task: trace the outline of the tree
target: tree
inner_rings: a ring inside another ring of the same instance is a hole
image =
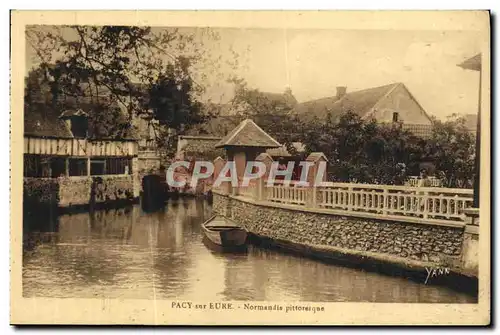
[[[121,137],[130,135],[131,127],[129,120],[118,103],[110,97],[102,97],[97,101],[93,101],[83,94],[79,95],[67,95],[61,92],[62,85],[51,76],[52,72],[42,66],[30,71],[26,79],[25,88],[24,109],[26,113],[35,113],[39,116],[57,118],[63,110],[80,108],[86,110],[89,115],[89,134],[94,137],[108,138],[111,137]],[[82,89],[86,86],[82,84],[78,89]]]
[[[293,96],[290,89],[285,90],[284,94],[262,92],[257,89],[251,89],[243,79],[233,78],[230,80],[235,86],[234,95],[231,101],[233,112],[242,119],[250,118],[265,131],[275,138],[279,142],[285,145],[290,153],[294,153],[295,149],[291,143],[297,140],[301,137],[299,136],[300,128],[305,125],[294,115],[293,110],[297,102]]]
[[[205,72],[211,70],[204,61],[209,56],[203,46],[203,41],[196,37],[196,33],[216,39],[219,37],[211,30],[201,30],[194,33],[181,32],[177,29],[153,29],[149,27],[109,26],[77,26],[51,27],[29,26],[26,33],[28,43],[35,51],[39,67],[34,71],[30,82],[34,84],[33,77],[38,77],[50,92],[49,103],[51,109],[55,110],[80,103],[84,100],[96,107],[91,109],[92,116],[100,126],[107,129],[110,136],[120,136],[131,127],[133,116],[143,115],[159,119],[164,127],[180,130],[203,120],[200,116],[200,97],[204,90],[203,86],[197,83],[195,67],[202,62]],[[103,116],[111,110],[116,112],[118,107],[124,116],[123,122],[116,122],[116,117]],[[34,104],[32,97],[37,88],[32,85],[27,88],[27,105]]]
[[[195,89],[195,84],[189,74],[189,69],[190,65],[189,60],[181,57],[176,63],[167,65],[165,72],[160,74],[158,78],[148,86],[144,109],[152,113],[153,117],[160,122],[160,124],[166,125],[170,128],[179,131],[183,130],[187,125],[193,125],[205,122],[207,118],[216,114],[210,113],[203,113],[203,104],[194,97],[192,93]]]
[[[351,110],[341,115],[337,122],[331,116],[324,121],[316,119],[307,127],[302,140],[306,146],[306,152],[320,151],[324,153],[330,161],[330,180],[345,182],[378,183],[383,184],[393,184],[397,182],[400,166],[412,166],[421,160],[424,155],[425,142],[396,125],[389,125],[379,124],[372,120],[364,120]]]
[[[448,187],[471,187],[472,179],[474,168],[475,146],[475,136],[467,129],[464,117],[454,117],[444,121],[434,120],[432,135],[427,145],[428,154],[436,164],[436,169],[442,172],[446,179],[446,183]]]
[[[416,137],[411,133],[402,129],[398,124],[379,124],[372,120],[363,120],[353,111],[342,114],[337,122],[330,118],[325,121],[314,120],[306,130],[302,139],[308,152],[319,151],[324,152],[330,162],[330,175],[332,180],[347,182],[352,182],[392,184],[399,182],[398,178],[402,166],[406,167],[406,171],[418,172],[420,164],[424,162],[433,162],[439,175],[445,175],[446,187],[469,187],[473,175],[474,157],[474,137],[465,126],[465,118],[455,118],[445,121],[433,120],[432,136],[427,139]]]

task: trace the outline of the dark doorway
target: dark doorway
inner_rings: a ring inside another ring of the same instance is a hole
[[[55,178],[66,175],[66,169],[65,158],[55,157],[51,159],[51,178]]]

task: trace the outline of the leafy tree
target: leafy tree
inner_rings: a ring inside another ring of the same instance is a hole
[[[475,136],[471,134],[467,128],[463,117],[454,117],[444,121],[434,120],[432,135],[427,145],[428,154],[436,164],[436,169],[442,172],[445,177],[447,186],[450,187],[471,187],[472,178],[474,171],[475,145]]]
[[[363,120],[355,112],[347,112],[341,115],[337,122],[331,117],[323,121],[315,120],[304,134],[303,141],[308,152],[319,151],[324,152],[330,162],[330,169],[329,174],[332,180],[346,182],[393,184],[397,182],[400,166],[410,166],[422,158],[424,154],[424,142],[398,126],[379,124],[372,120]]]
[[[444,122],[437,120],[433,120],[433,128],[431,137],[427,139],[420,138],[405,130],[396,124],[379,124],[372,120],[362,120],[355,112],[348,112],[340,116],[338,123],[329,118],[324,121],[315,120],[306,127],[302,139],[308,152],[319,151],[324,152],[330,162],[330,174],[332,181],[391,184],[401,183],[402,166],[406,167],[404,171],[416,174],[422,162],[432,162],[435,166],[439,176],[445,176],[446,187],[471,187],[470,182],[472,178],[474,162],[474,136],[466,129],[464,118],[455,118]]]
[[[297,102],[293,96],[290,89],[285,90],[284,94],[262,92],[257,89],[251,89],[243,79],[233,78],[230,81],[235,85],[234,96],[231,102],[233,112],[242,119],[250,118],[279,142],[285,145],[289,152],[293,153],[296,149],[292,146],[292,142],[297,141],[300,137],[298,134],[302,126],[306,126],[293,114],[293,109]]]
[[[443,122],[434,120],[431,138],[426,139],[413,135],[410,131],[403,129],[399,123],[384,124],[371,120],[364,120],[354,111],[349,111],[337,117],[330,114],[326,119],[313,118],[306,122],[296,118],[293,112],[295,101],[279,95],[265,93],[255,89],[250,89],[244,81],[236,79],[232,81],[235,85],[235,95],[231,102],[233,111],[242,118],[251,118],[267,132],[293,152],[292,142],[302,142],[306,147],[306,152],[323,152],[329,160],[329,174],[332,181],[389,184],[401,184],[408,174],[418,174],[422,163],[429,162],[434,164],[439,175],[444,174],[446,178],[446,185],[450,187],[470,187],[467,181],[472,177],[474,154],[474,144],[473,137],[465,127],[464,120],[460,118]]]
[[[108,26],[77,26],[51,27],[29,26],[26,32],[28,44],[35,50],[38,66],[30,75],[26,89],[26,101],[28,113],[37,104],[34,100],[38,88],[36,84],[43,86],[44,103],[54,111],[80,104],[83,100],[96,107],[90,110],[95,124],[106,130],[109,136],[121,136],[132,127],[132,118],[139,115],[158,119],[164,128],[179,131],[204,120],[200,113],[200,98],[205,88],[197,82],[195,69],[202,64],[206,72],[211,70],[205,61],[209,56],[204,48],[202,39],[196,38],[196,33],[181,32],[177,29],[154,29],[150,27]],[[201,35],[217,39],[217,34],[208,29],[201,31]],[[118,118],[118,112],[124,115]],[[163,134],[171,133],[166,130]]]

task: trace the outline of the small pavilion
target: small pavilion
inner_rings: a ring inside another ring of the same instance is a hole
[[[225,149],[228,161],[234,161],[239,183],[243,178],[244,173],[247,161],[254,161],[259,154],[266,152],[267,149],[278,148],[283,146],[250,119],[246,119],[230,132],[215,145],[216,148],[223,148]]]

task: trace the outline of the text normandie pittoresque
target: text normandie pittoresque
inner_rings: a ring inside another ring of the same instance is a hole
[[[309,312],[313,313],[320,312],[325,312],[324,306],[314,306],[291,304],[277,304],[243,303],[214,302],[206,303],[196,303],[184,301],[181,302],[177,301],[173,301],[170,308],[179,309],[213,310],[236,310],[241,309],[253,311],[272,311],[289,313],[287,312]]]

